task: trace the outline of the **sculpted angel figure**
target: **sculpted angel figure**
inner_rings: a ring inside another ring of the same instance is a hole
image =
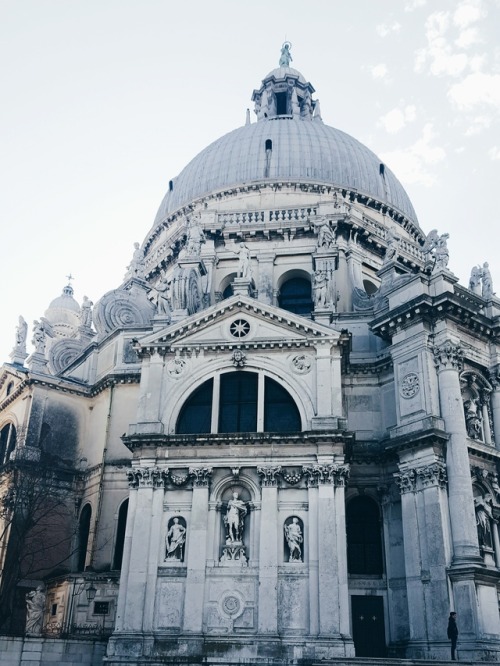
[[[313,289],[314,291],[313,296],[314,304],[316,308],[322,308],[327,307],[327,298],[328,278],[326,272],[318,269],[314,274],[314,284]]]
[[[139,242],[135,242],[133,256],[131,262],[127,268],[127,277],[133,277],[144,278],[144,253],[140,246]]]
[[[239,495],[236,491],[232,493],[232,498],[228,501],[226,514],[224,517],[224,523],[228,531],[226,542],[227,543],[241,542],[244,528],[244,520],[247,513],[246,503],[239,499]]]
[[[439,235],[436,229],[434,229],[427,235],[422,251],[428,260],[433,260],[434,262],[433,270],[445,269],[447,267],[449,259],[449,251],[447,245],[447,241],[450,237],[447,233]]]
[[[318,230],[318,239],[317,244],[319,249],[320,248],[324,247],[328,248],[332,247],[335,243],[335,235],[327,221],[324,219]]]
[[[92,310],[93,302],[86,296],[84,296],[80,310],[80,317],[81,325],[84,327],[90,328],[92,323]]]

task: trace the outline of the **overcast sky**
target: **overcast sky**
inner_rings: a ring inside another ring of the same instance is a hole
[[[122,281],[135,241],[141,242],[151,226],[170,179],[210,142],[244,123],[252,91],[278,62],[281,44],[286,39],[292,43],[293,64],[315,87],[324,122],[357,137],[391,167],[410,195],[423,230],[449,233],[450,269],[467,285],[472,265],[489,261],[495,287],[500,295],[499,218],[497,195],[500,189],[500,0],[251,0],[183,0],[0,0],[0,129],[1,236],[0,251],[1,308],[0,359],[6,361],[13,346],[18,315],[22,314],[31,327],[62,289],[71,273],[78,303],[86,294],[94,302]]]

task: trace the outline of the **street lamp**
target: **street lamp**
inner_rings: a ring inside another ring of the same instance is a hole
[[[86,594],[88,603],[90,604],[94,599],[97,591],[92,581],[90,585],[86,590]]]

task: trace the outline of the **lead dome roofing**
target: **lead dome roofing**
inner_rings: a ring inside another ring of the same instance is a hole
[[[205,195],[239,185],[265,181],[282,181],[322,183],[357,191],[389,205],[417,224],[417,219],[414,209],[406,192],[391,170],[385,167],[383,177],[380,172],[381,160],[370,150],[351,136],[318,120],[308,122],[287,117],[270,119],[244,126],[229,133],[212,143],[194,158],[173,181],[173,189],[166,194],[157,213],[155,223],[159,223],[176,210]],[[272,152],[266,176],[266,144],[268,140],[272,140]]]
[[[239,186],[265,182],[293,182],[323,184],[353,191],[393,208],[418,226],[416,214],[407,193],[390,169],[385,166],[381,170],[381,161],[372,151],[348,134],[324,124],[320,117],[302,116],[276,115],[264,118],[260,113],[258,122],[247,124],[221,137],[198,154],[169,185],[169,189],[159,208],[154,225],[159,224],[176,211],[207,195]],[[253,99],[261,97],[265,90],[283,91],[295,89],[301,97],[307,88],[311,94],[315,90],[298,71],[288,66],[279,66],[266,76],[259,91],[254,91]],[[265,151],[271,141],[272,153]],[[311,100],[313,107],[317,102]]]

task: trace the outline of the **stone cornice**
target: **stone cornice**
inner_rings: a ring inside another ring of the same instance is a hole
[[[481,313],[485,303],[483,299],[464,288],[453,284],[453,291],[449,290],[433,297],[428,293],[421,294],[399,306],[390,310],[386,309],[376,313],[370,327],[374,333],[388,340],[392,339],[393,335],[419,321],[425,321],[432,324],[439,320],[448,319],[461,328],[481,339],[489,341],[496,340],[500,335],[500,323],[499,318],[490,319]],[[427,287],[429,279],[422,275],[421,279]]]
[[[328,444],[337,444],[344,445],[350,443],[353,438],[353,433],[341,430],[333,431],[314,431],[291,433],[239,433],[217,434],[201,434],[183,435],[156,433],[140,433],[122,436],[122,441],[132,451],[141,449],[183,447],[213,447],[240,446],[244,447],[261,445],[268,447],[300,446]]]

